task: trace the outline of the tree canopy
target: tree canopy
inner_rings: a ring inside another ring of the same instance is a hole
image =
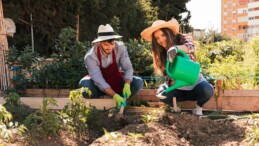
[[[35,50],[42,55],[49,56],[52,54],[53,46],[58,35],[63,28],[70,27],[76,29],[79,25],[79,41],[91,41],[97,37],[97,30],[99,25],[110,23],[114,28],[118,34],[122,35],[124,40],[128,40],[131,38],[140,38],[140,32],[151,24],[155,20],[159,19],[168,20],[173,17],[180,21],[183,24],[188,25],[188,21],[190,18],[190,13],[186,8],[186,4],[189,0],[176,1],[164,0],[76,0],[78,1],[70,0],[24,0],[3,0],[4,16],[13,19],[16,24],[17,31],[13,38],[9,39],[9,45],[15,45],[18,49],[31,44],[31,26],[33,25],[34,38],[35,46]],[[187,17],[183,20],[181,13],[188,13]]]

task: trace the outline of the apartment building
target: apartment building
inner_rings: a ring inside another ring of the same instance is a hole
[[[259,36],[259,0],[222,0],[221,7],[222,12],[221,15],[221,33],[229,36],[232,37],[240,38],[246,41],[250,39],[255,36]]]

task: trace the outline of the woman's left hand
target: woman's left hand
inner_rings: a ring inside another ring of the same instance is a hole
[[[170,48],[169,49],[167,52],[167,59],[172,63],[173,62],[175,57],[177,53],[178,48],[175,46],[173,46]]]

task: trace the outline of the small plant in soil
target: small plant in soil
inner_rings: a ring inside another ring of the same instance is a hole
[[[164,111],[160,109],[156,109],[158,110],[152,110],[147,113],[148,114],[142,115],[141,114],[142,119],[141,119],[148,127],[149,123],[158,121],[163,114],[164,116]]]
[[[90,90],[87,88],[83,88],[82,86],[82,88],[74,90],[71,91],[69,97],[71,101],[70,101],[60,113],[61,116],[64,124],[69,133],[75,136],[80,139],[83,139],[84,136],[88,130],[87,121],[91,107],[89,104],[83,101],[83,93],[87,93],[90,94]]]
[[[57,135],[62,127],[62,125],[60,117],[58,113],[54,112],[48,108],[49,105],[53,106],[57,106],[57,105],[56,101],[52,98],[44,98],[42,102],[42,106],[40,110],[33,113],[26,118],[24,123],[30,130],[30,135],[33,137],[37,138],[41,138],[45,136]]]
[[[120,135],[122,134],[119,132],[109,132],[104,128],[103,128],[105,136],[105,139],[108,144],[108,146],[110,142],[115,143],[113,142],[117,142],[121,140]]]
[[[9,142],[13,142],[12,141],[16,135],[18,135],[22,136],[26,129],[26,127],[22,125],[19,125],[18,122],[12,123],[14,122],[11,122],[12,117],[11,113],[8,112],[4,106],[0,105],[0,138],[5,141]]]

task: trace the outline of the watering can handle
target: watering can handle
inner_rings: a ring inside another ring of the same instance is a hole
[[[177,52],[178,53],[184,57],[182,58],[188,59],[186,60],[190,60],[189,56],[182,50],[178,49]]]
[[[188,59],[186,60],[190,60],[189,56],[182,50],[178,49],[177,52],[177,54],[179,54],[183,56],[183,58]],[[166,74],[167,72],[168,76],[172,76],[171,72],[169,70],[170,65],[170,61],[167,60],[166,65]],[[176,60],[176,57],[175,58]]]

